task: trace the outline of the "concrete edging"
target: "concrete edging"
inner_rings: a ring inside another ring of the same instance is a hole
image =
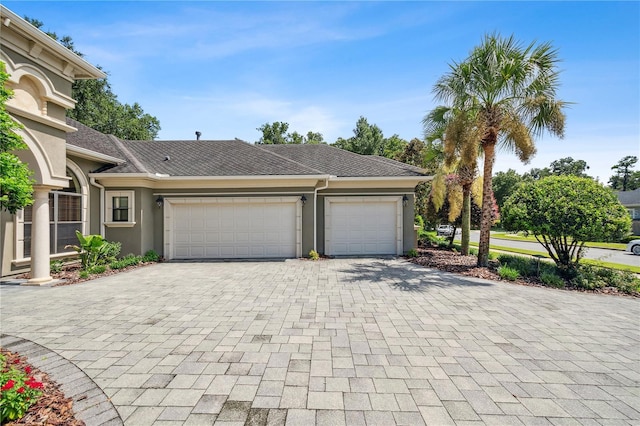
[[[11,335],[0,334],[0,347],[27,357],[27,362],[46,373],[58,384],[65,395],[73,400],[73,409],[77,419],[84,421],[88,425],[120,425],[124,424],[118,412],[99,386],[79,368],[70,361],[53,351],[32,341]]]

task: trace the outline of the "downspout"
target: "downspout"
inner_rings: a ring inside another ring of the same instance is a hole
[[[94,177],[91,177],[90,180],[91,185],[99,188],[100,192],[100,210],[99,214],[100,226],[100,234],[103,238],[105,237],[104,214],[104,203],[105,187],[97,183]]]
[[[316,187],[314,190],[314,209],[313,213],[314,217],[314,237],[313,248],[317,253],[317,199],[318,191],[326,189],[329,185],[329,181],[330,177],[329,175],[325,177],[325,182],[324,186],[320,187]]]

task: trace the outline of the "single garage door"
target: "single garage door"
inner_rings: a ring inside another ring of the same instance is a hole
[[[325,253],[329,255],[376,255],[385,254],[398,255],[402,254],[402,210],[401,197],[325,197]]]
[[[292,258],[298,255],[300,220],[299,197],[277,198],[226,198],[178,199],[168,200],[168,213],[165,217],[165,242],[169,241],[170,246],[165,252],[171,253],[172,259],[219,258]]]

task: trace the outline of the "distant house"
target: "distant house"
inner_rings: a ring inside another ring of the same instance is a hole
[[[629,191],[621,191],[617,192],[618,199],[623,206],[628,210],[632,219],[632,231],[634,235],[640,235],[640,188],[635,190]]]
[[[14,215],[0,211],[0,277],[31,269],[31,285],[51,281],[49,260],[70,255],[66,245],[76,243],[75,232],[104,235],[107,240],[122,242],[122,253],[142,254],[151,248],[168,259],[290,258],[307,255],[311,249],[327,255],[401,255],[414,247],[414,187],[430,178],[421,169],[381,157],[360,155],[325,145],[254,145],[238,140],[129,141],[103,134],[65,117],[65,111],[76,104],[70,97],[72,80],[79,78],[101,78],[104,74],[5,8],[0,6],[2,14],[1,59],[6,63],[15,97],[6,109],[25,126],[21,133],[31,150],[17,153],[32,168],[36,180],[35,203]]]

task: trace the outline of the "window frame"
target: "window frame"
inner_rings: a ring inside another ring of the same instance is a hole
[[[131,190],[125,191],[105,191],[105,201],[104,205],[105,209],[105,220],[104,225],[107,227],[131,227],[135,226],[135,191]],[[114,211],[125,209],[114,209],[114,198],[127,198],[127,221],[114,221]]]

